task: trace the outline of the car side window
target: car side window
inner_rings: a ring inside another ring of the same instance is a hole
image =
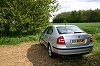
[[[49,27],[48,27],[42,32],[45,33],[46,33]]]
[[[52,34],[53,32],[53,28],[51,27],[49,27],[47,33],[48,34]]]

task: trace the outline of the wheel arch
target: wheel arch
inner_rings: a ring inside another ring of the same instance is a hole
[[[49,42],[48,43],[47,47],[51,46]]]

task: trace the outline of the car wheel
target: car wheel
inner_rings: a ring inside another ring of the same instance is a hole
[[[50,44],[48,47],[48,54],[50,58],[53,58],[54,54],[52,51]]]
[[[84,54],[79,54],[78,57],[81,58],[82,58]]]

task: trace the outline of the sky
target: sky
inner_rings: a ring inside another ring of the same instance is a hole
[[[99,8],[100,10],[100,0],[58,0],[58,2],[60,6],[59,5],[59,10],[56,12],[52,14],[55,15],[56,15],[60,13],[65,12],[77,10],[77,11],[80,10],[87,10],[92,9],[93,10]],[[50,18],[50,21],[52,21],[52,18],[54,17]]]

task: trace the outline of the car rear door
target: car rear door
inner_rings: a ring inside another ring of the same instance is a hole
[[[42,32],[41,37],[42,41],[45,46],[46,44],[46,35],[49,27],[48,27]]]
[[[53,30],[52,26],[48,26],[44,31],[43,33],[42,31],[41,38],[42,40],[44,45],[47,47],[49,41],[53,32]]]
[[[49,28],[48,26],[47,34],[46,32],[45,39],[46,43],[50,42],[51,38],[52,39],[53,27],[51,25]],[[47,43],[46,46],[48,45]]]

